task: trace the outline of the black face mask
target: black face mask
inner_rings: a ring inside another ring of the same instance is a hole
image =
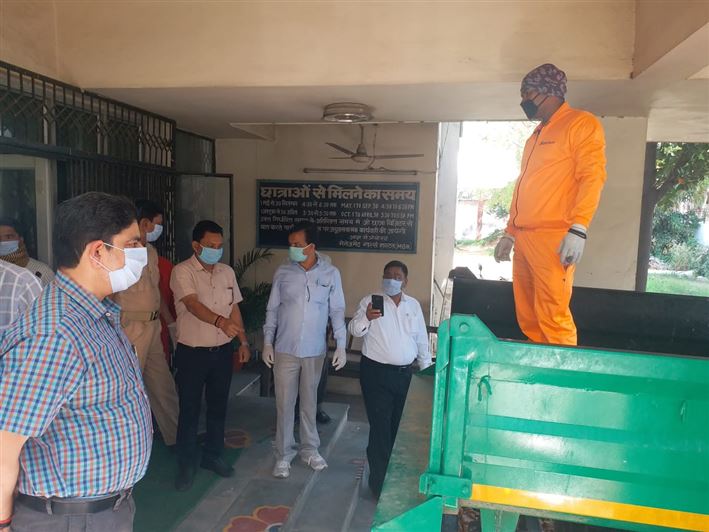
[[[548,94],[538,105],[533,100],[523,100],[520,104],[525,114],[529,120],[534,120],[538,112],[539,108],[544,102],[548,98]]]

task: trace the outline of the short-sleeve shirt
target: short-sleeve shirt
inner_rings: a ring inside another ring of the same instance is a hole
[[[212,324],[204,322],[191,313],[182,301],[187,295],[196,294],[200,303],[206,306],[209,310],[225,317],[230,317],[234,305],[238,304],[243,299],[237,283],[234,271],[230,266],[220,263],[215,264],[211,272],[206,269],[194,255],[188,259],[176,265],[172,271],[170,286],[174,294],[177,317],[177,334],[179,343],[192,347],[214,347],[223,345],[230,342],[231,338],[220,329]]]
[[[32,258],[30,258],[25,268],[38,278],[43,288],[47,286],[54,279],[55,275],[54,271],[46,264],[42,262]]]
[[[137,312],[152,312],[160,310],[160,293],[159,288],[160,274],[158,266],[158,256],[155,249],[152,245],[146,244],[147,252],[148,262],[144,269],[138,282],[124,291],[116,293],[113,297],[114,301],[120,305],[122,311]]]
[[[40,294],[42,290],[42,286],[37,278],[25,269],[5,261],[0,260],[0,334],[20,317]]]
[[[100,300],[60,272],[27,312],[0,339],[0,429],[28,437],[20,455],[19,491],[28,495],[48,497],[93,497],[107,495],[133,486],[144,474],[149,460],[152,441],[152,425],[150,409],[137,358],[120,325],[120,308],[108,298]]]

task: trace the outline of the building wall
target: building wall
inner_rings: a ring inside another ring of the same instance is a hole
[[[57,59],[55,5],[53,0],[43,1],[18,1],[0,0],[0,60],[52,77],[60,77]],[[64,77],[63,81],[70,81]]]
[[[598,209],[590,227],[585,252],[575,276],[575,286],[634,290],[637,259],[647,123],[646,118],[627,118],[607,117],[602,119],[606,137],[607,172],[608,176]]]
[[[325,251],[341,272],[347,304],[347,315],[352,316],[360,299],[380,286],[382,269],[388,260],[399,259],[406,263],[410,271],[408,292],[419,300],[428,318],[431,302],[432,263],[434,234],[435,186],[438,126],[434,124],[400,125],[379,125],[377,144],[377,153],[425,153],[424,158],[383,161],[379,163],[393,169],[415,169],[424,172],[418,176],[303,174],[303,167],[352,168],[362,167],[350,161],[330,160],[337,152],[324,144],[329,141],[348,147],[355,147],[359,139],[359,128],[355,126],[325,125],[307,126],[278,126],[275,131],[275,141],[225,139],[216,141],[217,172],[234,174],[234,228],[236,255],[240,255],[256,245],[256,179],[278,179],[392,182],[418,182],[420,186],[418,222],[417,253],[412,255],[402,254]],[[251,280],[269,281],[278,266],[286,260],[286,250],[278,249],[270,263],[259,269]],[[368,150],[371,147],[371,129],[367,133]]]
[[[434,273],[434,285],[432,289],[434,320],[437,319],[443,303],[443,290],[445,290],[445,280],[453,266],[455,241],[457,197],[458,163],[459,140],[462,128],[462,123],[441,123],[439,133],[439,169],[437,180],[435,203],[436,207],[434,251],[433,263]]]

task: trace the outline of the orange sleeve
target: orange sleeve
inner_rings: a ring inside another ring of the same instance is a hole
[[[588,228],[599,203],[602,190],[607,177],[606,168],[605,141],[603,129],[599,120],[592,115],[586,114],[571,128],[571,142],[574,155],[575,171],[575,178],[578,182],[578,190],[575,203],[571,213],[572,224],[577,223]]]

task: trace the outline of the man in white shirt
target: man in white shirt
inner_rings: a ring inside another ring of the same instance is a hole
[[[46,264],[29,256],[28,252],[17,221],[4,218],[0,220],[0,260],[10,263],[28,270],[39,279],[42,288],[46,287],[54,278],[54,271]]]
[[[0,336],[3,331],[8,328],[27,310],[43,290],[39,280],[27,270],[4,261],[0,261]]]
[[[372,294],[363,298],[349,326],[349,332],[355,337],[363,337],[362,358],[360,368],[360,383],[370,427],[367,455],[370,469],[369,488],[379,498],[406,399],[414,361],[421,370],[432,365],[426,326],[419,302],[403,292],[408,280],[408,267],[400,261],[392,261],[385,265],[382,282],[382,293],[384,302],[384,312],[372,308]]]

